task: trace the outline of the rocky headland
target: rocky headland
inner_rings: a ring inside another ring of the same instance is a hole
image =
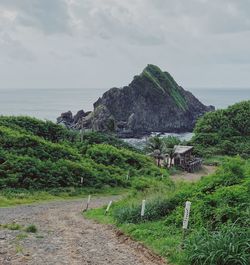
[[[127,86],[120,88],[113,87],[102,95],[94,104],[94,110],[90,112],[79,111],[74,117],[71,111],[62,114],[57,120],[58,124],[63,124],[69,128],[80,129],[89,129],[104,132],[111,132],[115,133],[120,137],[139,137],[155,132],[165,133],[172,132],[179,133],[192,131],[194,127],[196,120],[205,113],[216,109],[212,106],[205,106],[190,92],[185,90],[180,86],[176,82],[170,74],[161,70],[160,68],[154,65],[148,65],[140,75],[134,77],[133,81]]]

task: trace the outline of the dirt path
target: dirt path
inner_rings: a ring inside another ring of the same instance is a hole
[[[204,165],[200,171],[194,173],[182,172],[172,175],[171,177],[174,181],[178,181],[180,180],[193,182],[198,180],[203,176],[205,176],[214,173],[216,171],[217,167],[213,166],[206,166]]]
[[[0,265],[6,265],[26,264],[29,265],[57,265],[61,264],[74,265],[78,264],[85,265],[146,265],[165,264],[161,259],[154,255],[139,244],[134,242],[123,236],[118,236],[114,229],[109,226],[98,224],[91,220],[88,220],[82,217],[81,212],[83,202],[78,200],[77,201],[57,202],[36,205],[24,206],[20,206],[13,208],[0,208],[0,223],[5,224],[15,222],[25,226],[32,224],[36,225],[39,231],[35,234],[29,233],[27,238],[22,238],[23,231],[13,231],[6,229],[0,229]],[[117,199],[117,197],[107,197],[103,198],[92,198],[91,207],[99,207],[106,204],[112,199]]]

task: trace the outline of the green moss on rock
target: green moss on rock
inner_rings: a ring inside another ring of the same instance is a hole
[[[178,85],[171,75],[167,72],[163,72],[160,68],[154,65],[150,64],[143,70],[143,71],[141,75],[149,80],[154,84],[157,89],[158,87],[158,92],[170,95],[178,107],[185,111],[187,108],[187,103],[184,96],[181,93]]]

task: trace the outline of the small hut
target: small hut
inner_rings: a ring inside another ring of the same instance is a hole
[[[193,147],[194,146],[185,146],[178,145],[174,146],[174,164],[189,172],[193,172],[200,169],[202,165],[202,159],[200,158],[195,157],[192,155]]]

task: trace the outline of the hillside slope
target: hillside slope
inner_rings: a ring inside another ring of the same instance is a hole
[[[51,122],[44,122],[36,119],[25,117],[8,117],[0,116],[0,188],[31,188],[36,189],[66,187],[71,186],[78,187],[82,186],[100,188],[104,186],[117,186],[124,187],[132,185],[133,181],[140,177],[155,177],[163,174],[167,175],[166,171],[158,169],[151,159],[135,151],[130,147],[121,141],[111,136],[98,133],[89,133],[84,135],[80,142],[79,135]],[[131,181],[127,181],[127,175],[129,171]]]

